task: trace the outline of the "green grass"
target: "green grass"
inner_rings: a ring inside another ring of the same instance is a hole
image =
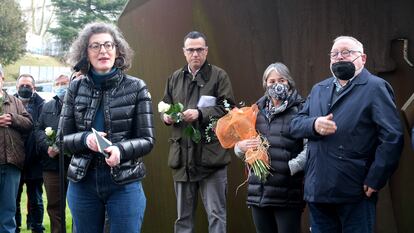
[[[24,186],[22,195],[21,199],[21,203],[22,221],[21,233],[31,233],[31,230],[27,230],[26,223],[27,211],[27,207],[26,209],[27,203],[26,186]],[[46,228],[45,233],[50,232],[50,220],[46,210],[47,204],[46,192],[44,188],[43,190],[43,194],[44,212],[43,226]],[[68,208],[66,204],[66,229],[67,233],[70,233],[72,230],[71,224],[72,220],[72,217]]]
[[[24,56],[14,63],[6,66],[4,67],[5,79],[6,82],[12,82],[16,80],[19,74],[20,66],[64,66],[66,65],[62,62],[61,62],[59,58],[47,56],[31,54],[27,52]]]

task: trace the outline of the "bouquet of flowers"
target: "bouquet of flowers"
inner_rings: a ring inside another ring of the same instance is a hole
[[[162,113],[166,114],[170,116],[174,122],[174,123],[178,123],[182,121],[183,113],[182,115],[183,105],[180,103],[172,104],[168,104],[162,101],[158,103],[158,110],[161,114]]]
[[[217,139],[216,133],[215,133],[217,122],[219,118],[210,116],[209,119],[209,123],[205,129],[204,132],[204,137],[206,142],[209,143],[216,139]],[[231,110],[231,106],[230,105],[226,99],[223,100],[223,105],[226,111],[228,112]]]
[[[183,120],[183,116],[182,112],[184,108],[183,104],[179,103],[171,104],[169,104],[162,101],[158,103],[158,111],[165,114],[169,115],[172,119],[174,123],[178,123],[182,121]],[[184,130],[184,135],[191,138],[195,143],[199,143],[201,139],[201,134],[199,130],[194,128],[190,123]]]
[[[218,120],[215,132],[223,148],[232,148],[238,142],[242,140],[254,138],[259,138],[261,142],[257,148],[248,150],[245,154],[245,161],[250,176],[250,170],[263,182],[265,182],[267,177],[270,173],[270,163],[268,153],[269,142],[266,139],[257,133],[255,127],[258,110],[257,105],[252,105],[251,107],[235,108],[231,110],[228,114]]]
[[[58,149],[56,148],[58,148],[56,144],[56,135],[57,137],[56,131],[51,128],[53,127],[47,127],[45,128],[46,142],[48,146]]]

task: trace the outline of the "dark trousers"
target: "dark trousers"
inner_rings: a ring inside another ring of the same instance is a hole
[[[43,179],[24,179],[26,180],[21,179],[20,181],[17,199],[16,200],[16,207],[17,205],[16,214],[16,226],[17,224],[16,232],[20,232],[20,228],[22,224],[21,219],[21,207],[20,205],[22,192],[23,190],[23,185],[26,184],[26,190],[28,201],[28,218],[27,216],[28,221],[27,223],[29,228],[34,232],[43,232],[44,228],[42,224],[43,222],[43,217],[44,213],[43,204],[42,194],[43,192],[42,187],[43,183]]]
[[[377,196],[369,198],[364,198],[358,202],[354,203],[335,204],[315,203],[308,203],[310,211],[312,233],[370,233],[374,232],[376,213],[376,208]]]
[[[207,177],[197,182],[175,182],[174,184],[177,201],[177,218],[175,222],[174,229],[174,233],[194,233],[194,226],[199,192],[207,215],[209,225],[209,233],[223,233],[227,232],[226,229],[227,222],[226,215],[227,179],[227,166],[216,171]]]
[[[59,174],[58,172],[48,171],[44,171],[43,174],[44,184],[46,191],[48,203],[47,201],[47,211],[50,219],[51,227],[51,233],[60,233],[60,230],[62,217],[60,214],[60,189]]]
[[[275,207],[263,207],[251,206],[253,219],[256,229],[256,233],[300,233],[302,208],[297,208]]]

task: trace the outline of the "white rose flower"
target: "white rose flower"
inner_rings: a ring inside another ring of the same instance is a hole
[[[158,103],[158,112],[163,113],[167,112],[170,108],[171,106],[171,105],[166,103],[162,101]]]
[[[51,135],[52,137],[53,132],[54,132],[52,128],[51,127],[47,127],[46,129],[45,127],[45,132],[46,136],[50,137]]]

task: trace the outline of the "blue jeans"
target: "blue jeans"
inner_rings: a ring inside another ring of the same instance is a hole
[[[358,202],[354,203],[335,204],[313,203],[308,203],[310,211],[312,233],[373,233],[375,228],[376,210],[377,195],[373,194],[372,198],[364,198]]]
[[[140,233],[146,205],[146,199],[141,182],[138,181],[127,184],[121,185],[114,183],[110,175],[110,169],[106,164],[95,167],[90,167],[85,178],[79,182],[75,183],[70,181],[67,193],[68,207],[69,205],[77,232],[82,233],[99,233],[103,231],[106,210],[109,218],[110,230],[111,233],[125,232],[132,233]]]
[[[20,228],[22,224],[21,221],[21,207],[20,205],[22,192],[23,190],[23,185],[26,184],[26,191],[28,199],[28,209],[27,224],[30,229],[35,232],[43,232],[45,229],[42,224],[43,223],[44,211],[43,200],[42,196],[43,192],[43,178],[39,179],[21,179],[20,181],[17,199],[16,200],[17,211],[16,212],[16,220],[17,228],[16,232],[20,232]]]
[[[13,165],[9,164],[0,165],[0,224],[0,232],[5,233],[14,233],[16,228],[15,216],[16,210],[16,198],[20,180],[21,172],[18,168]]]

